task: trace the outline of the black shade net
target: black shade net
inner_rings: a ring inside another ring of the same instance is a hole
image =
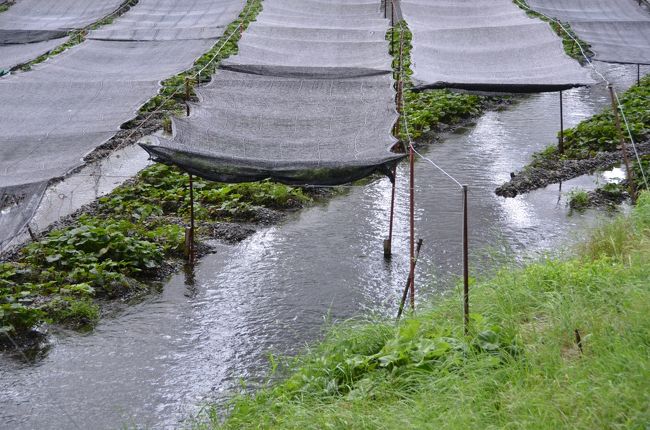
[[[346,183],[378,171],[386,172],[402,156],[390,151],[396,140],[391,134],[391,128],[397,118],[388,44],[384,37],[389,27],[378,1],[265,0],[263,9],[256,22],[252,23],[239,43],[239,53],[222,63],[222,68],[208,85],[197,89],[201,103],[192,106],[189,118],[173,119],[174,136],[171,140],[159,139],[143,146],[158,161],[179,165],[186,170],[211,180],[231,182],[251,181],[269,178],[291,184],[331,185]]]
[[[81,164],[84,156],[108,140],[119,130],[121,125],[134,117],[138,109],[160,89],[160,81],[190,67],[194,60],[213,46],[228,24],[238,16],[244,5],[243,0],[140,0],[136,6],[114,22],[110,29],[91,32],[87,41],[33,67],[32,71],[0,78],[0,116],[2,123],[0,130],[0,197],[14,205],[35,201],[28,193],[41,192],[51,179],[60,177]],[[26,222],[32,217],[24,215],[30,211],[14,209],[0,212],[0,248],[7,243],[25,223],[14,220],[17,216]],[[17,204],[14,196],[18,194],[20,198]],[[187,39],[187,34],[192,34],[194,39]]]
[[[437,88],[451,88],[490,92],[514,92],[518,93],[556,91],[594,83],[587,71],[564,53],[561,39],[555,34],[547,23],[529,17],[510,0],[402,0],[400,4],[402,14],[412,32],[412,78],[416,89]]]
[[[528,4],[536,11],[569,24],[579,38],[589,44],[596,60],[615,63],[650,64],[650,15],[647,8],[636,0],[529,0]]]
[[[71,30],[83,28],[118,9],[123,0],[57,0],[53,1],[35,0],[20,0],[6,11],[0,14],[0,68],[8,69],[31,60],[53,49],[66,41],[66,33]]]

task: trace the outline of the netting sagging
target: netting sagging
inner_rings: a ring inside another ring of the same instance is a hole
[[[650,13],[635,0],[528,0],[528,4],[535,10],[545,15],[568,23],[579,38],[589,44],[597,60],[607,62],[637,64],[650,64]]]
[[[251,181],[269,178],[291,184],[331,185],[346,183],[378,171],[385,171],[402,156],[389,150],[397,142],[390,133],[397,116],[394,105],[390,59],[385,34],[389,25],[380,12],[380,3],[376,1],[265,0],[263,11],[247,30],[239,43],[239,53],[222,63],[222,68],[208,85],[196,89],[201,102],[192,106],[190,117],[173,119],[174,137],[170,140],[158,139],[143,147],[159,161],[178,165],[186,170],[212,180],[231,182]]]
[[[17,65],[30,61],[47,52],[66,41],[66,35],[69,30],[83,28],[116,10],[123,0],[58,0],[54,1],[32,0],[20,0],[6,11],[0,14],[0,68],[9,69]]]
[[[412,32],[412,59],[413,79],[416,89],[437,88],[452,88],[491,92],[533,92],[556,91],[594,83],[587,71],[581,68],[578,63],[565,55],[561,41],[547,23],[529,17],[510,0],[404,0],[400,2],[401,11]]]
[[[12,195],[18,189],[40,191],[38,187],[32,189],[28,185],[44,183],[62,176],[83,163],[83,157],[108,140],[120,129],[120,125],[133,118],[139,107],[156,94],[160,87],[160,81],[190,67],[194,60],[212,47],[227,25],[235,19],[243,7],[243,0],[205,0],[189,2],[182,0],[140,0],[139,4],[114,23],[116,27],[112,37],[107,37],[105,30],[90,33],[88,40],[34,67],[30,72],[11,75],[0,80],[0,92],[3,98],[0,108],[2,123],[0,130],[0,195]],[[9,219],[21,215],[19,209],[0,213],[0,248],[17,232],[4,226],[21,225]],[[131,40],[128,35],[142,31],[147,16],[149,19],[146,30],[150,36]],[[184,30],[198,35],[196,39],[186,39]],[[155,35],[168,35],[162,40],[156,40]],[[173,38],[173,34],[182,34],[178,40]],[[209,38],[200,38],[200,34],[208,34]]]

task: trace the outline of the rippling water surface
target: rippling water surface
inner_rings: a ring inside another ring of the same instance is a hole
[[[382,241],[387,233],[391,183],[381,177],[362,187],[351,188],[343,195],[293,215],[280,225],[264,229],[236,246],[217,245],[217,252],[202,259],[191,276],[182,272],[172,277],[161,293],[102,320],[95,331],[87,335],[59,333],[54,338],[52,348],[33,364],[10,354],[0,355],[0,428],[14,429],[77,428],[172,428],[197,411],[197,406],[209,399],[223,399],[244,380],[257,381],[265,375],[267,353],[292,354],[320,337],[325,319],[336,320],[373,313],[392,315],[407,275],[408,194],[406,165],[401,165],[398,174],[396,229],[393,242],[394,258],[388,263],[383,258]],[[470,187],[472,270],[489,270],[503,254],[519,259],[555,248],[575,236],[597,219],[593,212],[570,216],[563,195],[574,186],[593,187],[594,178],[580,178],[563,185],[561,193],[557,185],[509,200],[495,196],[493,190],[530,159],[530,154],[555,141],[559,125],[558,94],[529,95],[503,112],[488,112],[473,124],[446,136],[440,143],[425,149],[426,155]],[[417,234],[425,240],[417,273],[418,298],[434,299],[461,270],[460,192],[457,186],[425,161],[416,164]],[[607,91],[601,86],[590,89],[578,89],[565,92],[565,111],[567,128],[608,105]],[[598,65],[622,89],[636,78],[636,68]]]

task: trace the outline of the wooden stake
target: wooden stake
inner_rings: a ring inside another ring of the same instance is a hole
[[[630,164],[627,152],[627,147],[623,131],[621,127],[621,123],[619,113],[619,106],[611,83],[608,87],[610,94],[611,102],[614,115],[615,123],[623,156],[624,164],[626,168],[626,174],[628,182],[628,187],[631,199],[634,204],[636,201],[636,191],[634,181],[634,175],[632,170]]]

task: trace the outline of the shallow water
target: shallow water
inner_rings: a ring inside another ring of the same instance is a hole
[[[39,428],[175,428],[205,400],[226,398],[240,388],[240,380],[257,381],[264,377],[268,353],[292,354],[320,337],[325,321],[370,314],[393,315],[407,275],[408,192],[406,164],[399,168],[393,260],[384,261],[382,242],[387,233],[391,183],[381,177],[364,186],[349,188],[345,194],[293,215],[280,225],[264,229],[239,245],[217,245],[217,252],[202,259],[191,277],[182,272],[172,277],[161,293],[103,320],[94,332],[86,335],[58,333],[50,350],[34,363],[26,363],[13,355],[0,355],[0,428]],[[574,238],[599,218],[594,211],[569,215],[564,194],[573,187],[593,188],[595,177],[585,177],[551,187],[509,200],[495,196],[493,190],[530,159],[530,154],[555,141],[559,126],[558,94],[528,96],[503,112],[488,112],[473,124],[450,134],[423,152],[460,181],[470,185],[470,230],[472,274],[490,269],[509,256],[519,260],[560,247]],[[418,303],[425,297],[433,301],[460,272],[460,192],[457,186],[424,160],[416,163],[417,235],[425,240],[417,273]],[[565,123],[570,126],[595,113],[609,103],[604,86],[588,89],[578,89],[565,92]],[[599,65],[621,89],[636,79],[636,68]]]

